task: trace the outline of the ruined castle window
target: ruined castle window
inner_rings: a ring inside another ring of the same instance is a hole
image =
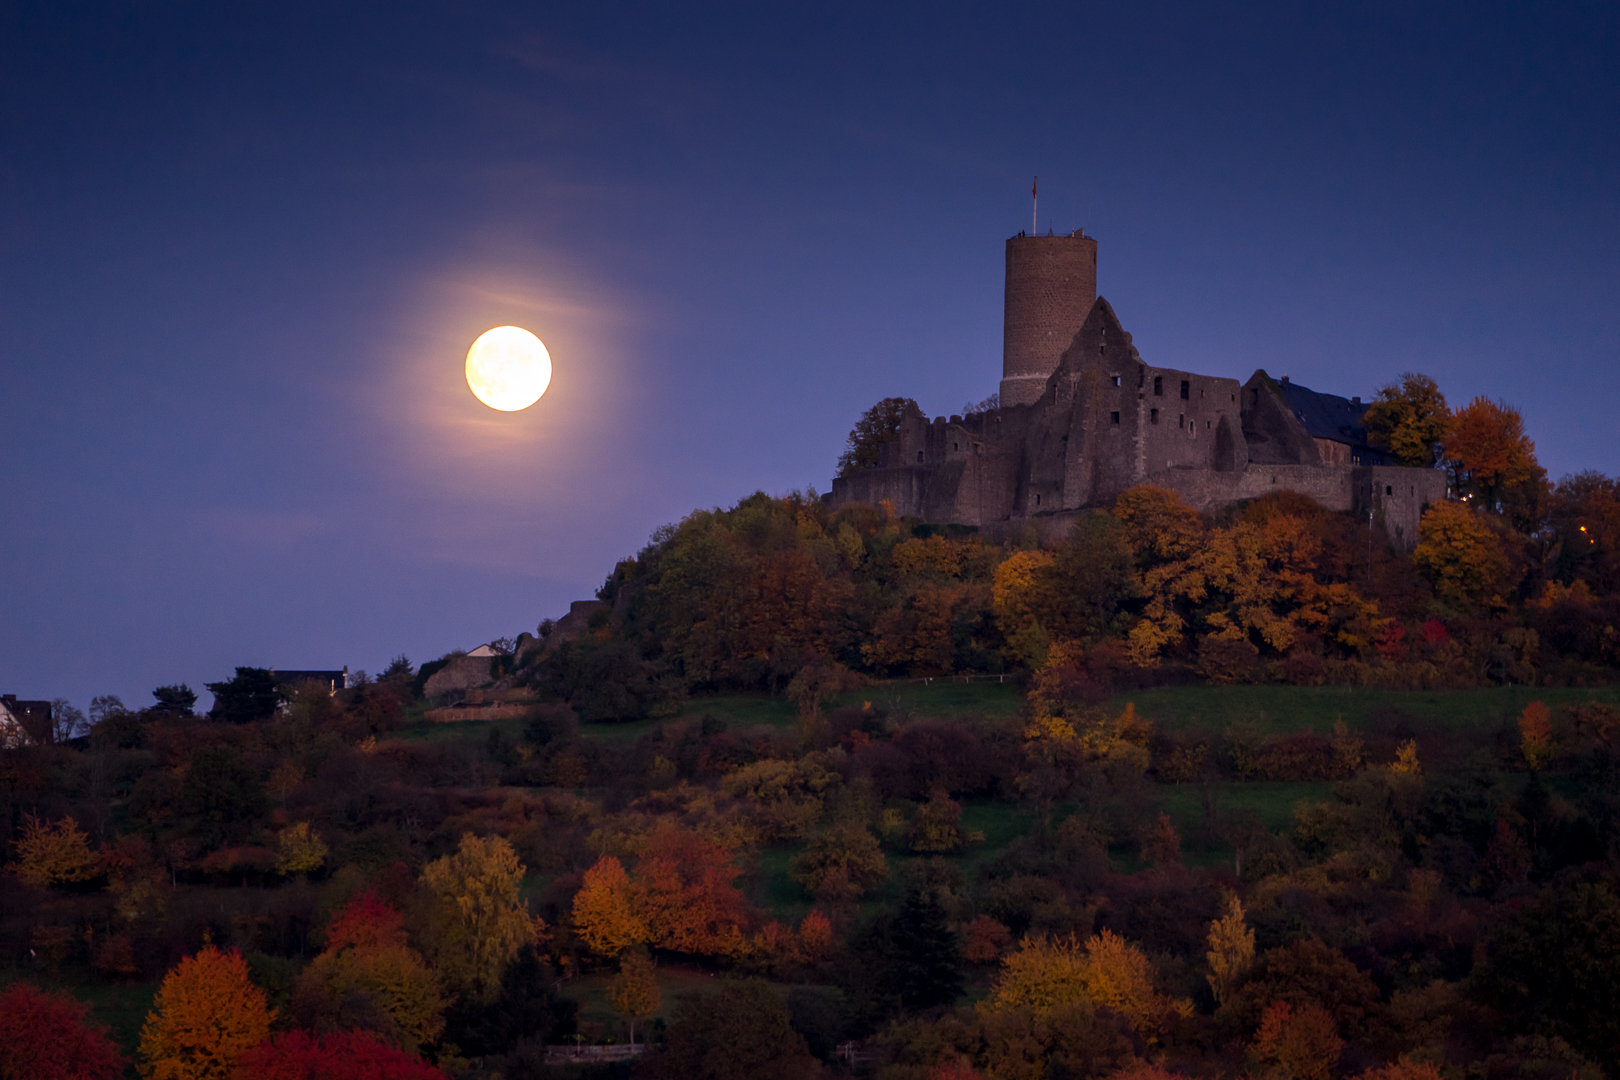
[[[952,447],[953,451],[959,450],[959,444],[954,442]]]
[[[1386,486],[1386,496],[1393,496],[1393,490],[1392,486]]]
[[[1139,368],[1139,376],[1138,387],[1139,389],[1143,388],[1145,380],[1145,368]]]
[[[1117,426],[1120,424],[1120,411],[1111,411],[1111,421],[1112,425]]]
[[[1206,430],[1212,429],[1212,421],[1206,420]]]
[[[1159,423],[1159,410],[1155,408],[1150,410],[1150,423],[1156,425]]]
[[[1190,400],[1190,380],[1182,380],[1180,386],[1180,397],[1184,400]]]
[[[1040,494],[1035,494],[1035,506],[1040,506],[1041,498]]]
[[[920,465],[924,462],[924,451],[919,451],[917,455],[917,460]]]
[[[1163,378],[1160,376],[1156,376],[1154,380],[1154,394],[1157,396],[1163,396]]]
[[[1121,377],[1118,373],[1111,375],[1111,382],[1112,386],[1117,387],[1121,386]]]

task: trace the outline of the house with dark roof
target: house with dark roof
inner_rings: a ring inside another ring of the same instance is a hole
[[[50,701],[20,700],[14,695],[0,695],[0,749],[11,749],[50,741],[53,731],[53,705]]]

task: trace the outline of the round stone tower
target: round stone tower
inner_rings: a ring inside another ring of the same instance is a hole
[[[1084,322],[1096,298],[1097,241],[1080,231],[1064,236],[1017,236],[1007,240],[1004,323],[1004,375],[1000,385],[1000,403],[1004,406],[1033,403],[1042,395],[1045,383]]]

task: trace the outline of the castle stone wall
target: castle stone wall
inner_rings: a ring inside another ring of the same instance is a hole
[[[1003,378],[999,390],[1002,405],[1029,404],[1040,397],[1045,388],[1045,379],[1057,368],[1061,358],[1089,313],[1096,296],[1097,242],[1078,233],[1065,236],[1017,236],[1006,241]]]

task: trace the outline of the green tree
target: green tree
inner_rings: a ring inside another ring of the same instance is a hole
[[[1399,465],[1412,467],[1432,467],[1437,464],[1441,445],[1451,431],[1452,414],[1435,380],[1424,374],[1405,373],[1399,383],[1382,387],[1364,415],[1363,421],[1371,445],[1389,451]]]
[[[188,714],[194,709],[197,701],[197,695],[187,684],[160,686],[153,691],[153,695],[157,702],[156,708],[165,712]]]
[[[274,714],[284,700],[272,672],[267,669],[237,666],[233,679],[224,682],[204,684],[215,695],[215,701],[211,714],[215,719],[233,723],[248,723],[265,719]]]
[[[1488,964],[1477,980],[1482,993],[1509,1021],[1533,1034],[1561,1037],[1598,1063],[1611,1075],[1620,1075],[1620,893],[1614,878],[1583,869],[1567,871],[1490,936]]]
[[[896,911],[872,924],[857,946],[865,987],[880,1012],[908,1011],[952,1004],[962,992],[962,961],[959,939],[949,925],[948,917],[933,888],[909,888]]]
[[[651,1061],[651,1075],[669,1080],[797,1080],[815,1075],[817,1067],[802,1036],[792,1028],[787,1008],[769,986],[759,981],[725,984],[718,992],[681,998],[676,1006],[666,1037],[665,1050]]]
[[[180,791],[181,811],[192,819],[198,833],[207,843],[216,844],[222,841],[232,826],[257,819],[269,810],[269,802],[257,771],[232,748],[224,746],[202,746],[193,751]]]
[[[879,463],[881,446],[896,439],[903,421],[910,416],[922,417],[923,413],[915,401],[909,398],[891,397],[882,400],[861,415],[848,437],[847,445],[838,462],[838,476],[850,476],[864,469],[876,468]]]

